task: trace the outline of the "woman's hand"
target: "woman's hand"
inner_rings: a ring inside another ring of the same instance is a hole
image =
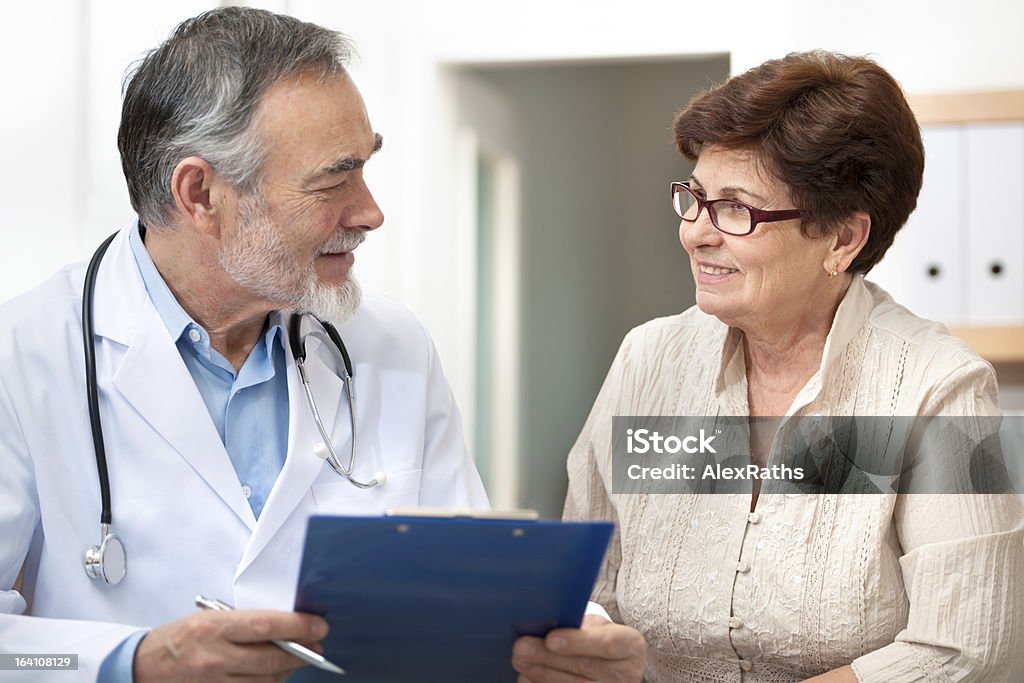
[[[583,683],[589,681],[604,683],[640,683],[643,676],[646,645],[642,635],[631,627],[614,623],[595,615],[585,616],[581,629],[559,629],[551,631],[544,639],[525,636],[518,639],[513,648],[512,666],[520,674],[519,683]]]

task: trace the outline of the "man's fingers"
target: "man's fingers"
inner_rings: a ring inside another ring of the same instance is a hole
[[[328,629],[326,621],[320,617],[311,614],[265,610],[239,610],[231,612],[206,613],[213,617],[224,618],[222,635],[228,640],[238,643],[256,643],[279,639],[317,642],[327,635]]]
[[[232,664],[224,669],[231,674],[252,675],[261,674],[277,678],[307,664],[303,661],[270,643],[254,644],[231,645],[230,657],[232,658]]]
[[[136,650],[133,662],[133,678],[138,683],[205,680],[224,680],[231,677],[254,675],[277,681],[287,673],[304,665],[302,661],[269,642],[278,639],[299,641],[316,648],[327,631],[326,621],[314,615],[264,610],[239,610],[228,612],[203,611],[194,613],[180,620],[157,626],[144,636]]]

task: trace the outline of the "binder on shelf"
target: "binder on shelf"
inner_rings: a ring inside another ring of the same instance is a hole
[[[968,286],[968,322],[973,325],[1024,325],[1024,122],[973,124],[967,128],[966,185],[969,199],[967,261],[969,271]]]
[[[331,628],[323,643],[326,657],[348,671],[344,680],[354,683],[413,681],[428,683],[515,682],[517,675],[510,665],[512,645],[519,635],[543,635],[553,628],[579,625],[614,526],[608,522],[569,522],[482,518],[401,516],[371,517],[314,516],[309,519],[294,609],[324,615]],[[307,666],[293,674],[291,681],[339,681],[336,676]]]
[[[916,209],[897,238],[904,250],[905,257],[900,267],[907,284],[904,299],[891,292],[897,301],[919,316],[952,324],[962,324],[967,318],[966,236],[967,198],[964,191],[965,132],[963,126],[933,126],[921,128],[926,152],[926,162],[923,185]]]

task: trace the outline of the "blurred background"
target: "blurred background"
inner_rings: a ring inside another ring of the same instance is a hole
[[[161,41],[180,20],[221,4],[251,4],[336,28],[355,38],[362,57],[352,71],[386,147],[367,168],[368,181],[386,215],[386,224],[360,249],[357,271],[365,287],[384,292],[411,308],[430,328],[464,417],[468,442],[496,507],[533,507],[546,516],[559,516],[565,489],[565,459],[625,332],[648,318],[680,312],[694,303],[692,280],[668,199],[668,182],[687,178],[691,169],[671,146],[670,121],[697,91],[766,60],[796,50],[822,48],[872,56],[902,83],[924,124],[930,164],[921,208],[872,277],[917,313],[949,323],[997,366],[1005,409],[1024,410],[1024,40],[1024,2],[991,0],[835,3],[808,0],[734,1],[723,5],[646,0],[623,2],[556,0],[495,3],[470,0],[285,0],[257,3],[55,0],[6,3],[0,15],[0,55],[7,78],[0,104],[0,301],[33,286],[66,262],[86,258],[102,238],[132,219],[116,148],[122,76],[130,63]]]

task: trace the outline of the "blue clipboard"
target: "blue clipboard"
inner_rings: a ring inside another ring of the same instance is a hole
[[[313,516],[309,520],[294,610],[321,614],[330,623],[330,633],[323,642],[325,656],[348,672],[342,677],[307,666],[293,674],[289,681],[348,683],[408,682],[433,683],[514,683],[517,676],[510,663],[513,642],[521,635],[543,635],[556,627],[579,626],[614,526],[608,522],[574,522],[418,517],[363,517]]]

